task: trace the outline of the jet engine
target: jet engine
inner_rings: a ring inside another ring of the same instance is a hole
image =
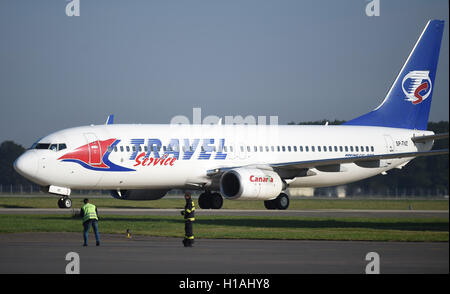
[[[235,168],[237,169],[232,169],[226,172],[221,176],[219,185],[221,193],[225,198],[230,199],[253,200],[271,200],[276,198],[281,192],[285,188],[285,184],[277,173],[269,170],[250,168]]]

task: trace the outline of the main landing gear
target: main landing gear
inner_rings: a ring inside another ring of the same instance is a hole
[[[272,210],[275,209],[282,210],[286,210],[288,207],[290,202],[289,199],[288,195],[284,193],[281,193],[278,197],[272,200],[270,200],[264,201],[264,206],[265,204],[266,209]]]
[[[72,200],[69,197],[65,196],[63,197],[61,197],[58,201],[58,207],[61,208],[71,208],[72,204]]]
[[[223,203],[223,199],[220,193],[212,193],[208,191],[204,192],[205,193],[200,194],[198,201],[200,208],[205,209],[218,209],[222,208]]]
[[[218,209],[222,208],[223,203],[223,199],[220,193],[211,193],[209,190],[199,195],[198,201],[199,207],[203,209]],[[274,210],[276,209],[281,210],[285,210],[289,207],[290,201],[288,195],[282,192],[276,199],[264,201],[265,208],[270,210]]]

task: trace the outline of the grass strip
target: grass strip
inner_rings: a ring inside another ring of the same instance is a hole
[[[434,200],[384,199],[299,199],[291,198],[289,209],[296,210],[337,209],[376,210],[449,210],[449,200]],[[184,199],[162,199],[154,201],[129,201],[110,198],[95,198],[90,201],[100,208],[149,208],[162,209],[171,208],[182,209],[185,203]],[[57,208],[57,202],[58,198],[49,196],[25,198],[26,197],[0,197],[0,208]],[[224,200],[223,209],[265,209],[263,201],[240,201]],[[79,208],[83,205],[82,198],[73,198],[73,208]],[[195,201],[198,207],[197,199]]]
[[[258,239],[325,240],[403,241],[426,242],[434,241],[441,242],[449,242],[449,226],[448,219],[442,218],[400,218],[328,218],[282,217],[270,216],[266,217],[232,216],[203,216],[195,222],[194,231],[196,238]],[[184,233],[184,225],[182,217],[166,216],[129,216],[107,215],[100,219],[99,223],[100,233],[126,234],[127,228],[135,235],[142,235],[176,237],[182,237]],[[79,232],[81,237],[82,228],[81,220],[68,215],[0,215],[0,233],[27,232]]]

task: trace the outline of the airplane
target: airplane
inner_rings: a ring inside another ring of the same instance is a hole
[[[60,196],[58,203],[59,208],[70,208],[72,204],[70,197],[71,189],[109,190],[114,198],[126,200],[155,200],[164,197],[169,190],[176,189],[201,191],[198,201],[201,209],[221,209],[224,199],[237,200],[262,200],[267,209],[287,209],[290,201],[286,189],[290,187],[321,187],[342,185],[384,173],[394,168],[400,169],[416,157],[448,154],[448,150],[431,150],[435,140],[448,138],[448,133],[438,134],[427,130],[427,126],[444,24],[442,20],[429,20],[381,104],[372,111],[339,125],[306,126],[296,125],[226,125],[219,123],[214,125],[188,124],[115,124],[113,115],[109,116],[105,124],[78,127],[61,130],[41,138],[14,162],[14,168],[19,174],[40,185],[43,191]]]

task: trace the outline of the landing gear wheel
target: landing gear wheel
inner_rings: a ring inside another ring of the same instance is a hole
[[[223,203],[223,199],[221,195],[218,193],[214,193],[206,192],[201,194],[200,195],[198,200],[199,206],[200,208],[205,209],[218,209],[222,208]]]
[[[280,210],[286,210],[288,207],[290,202],[289,199],[288,195],[284,193],[282,193],[274,200],[276,205],[276,208]]]
[[[271,210],[272,210],[276,209],[275,200],[275,199],[273,200],[268,200],[264,201],[264,205],[266,209]]]
[[[200,194],[198,201],[199,207],[202,209],[210,209],[210,203],[209,199],[211,195],[207,192]]]
[[[221,209],[223,204],[223,200],[222,196],[218,193],[213,193],[209,199],[210,204],[210,208],[213,209]]]
[[[265,208],[271,210],[275,209],[282,210],[286,210],[288,207],[290,202],[289,199],[288,195],[284,193],[281,193],[276,199],[264,201]]]
[[[61,197],[58,201],[58,207],[61,208],[71,208],[72,204],[72,202],[70,198],[68,197]]]

